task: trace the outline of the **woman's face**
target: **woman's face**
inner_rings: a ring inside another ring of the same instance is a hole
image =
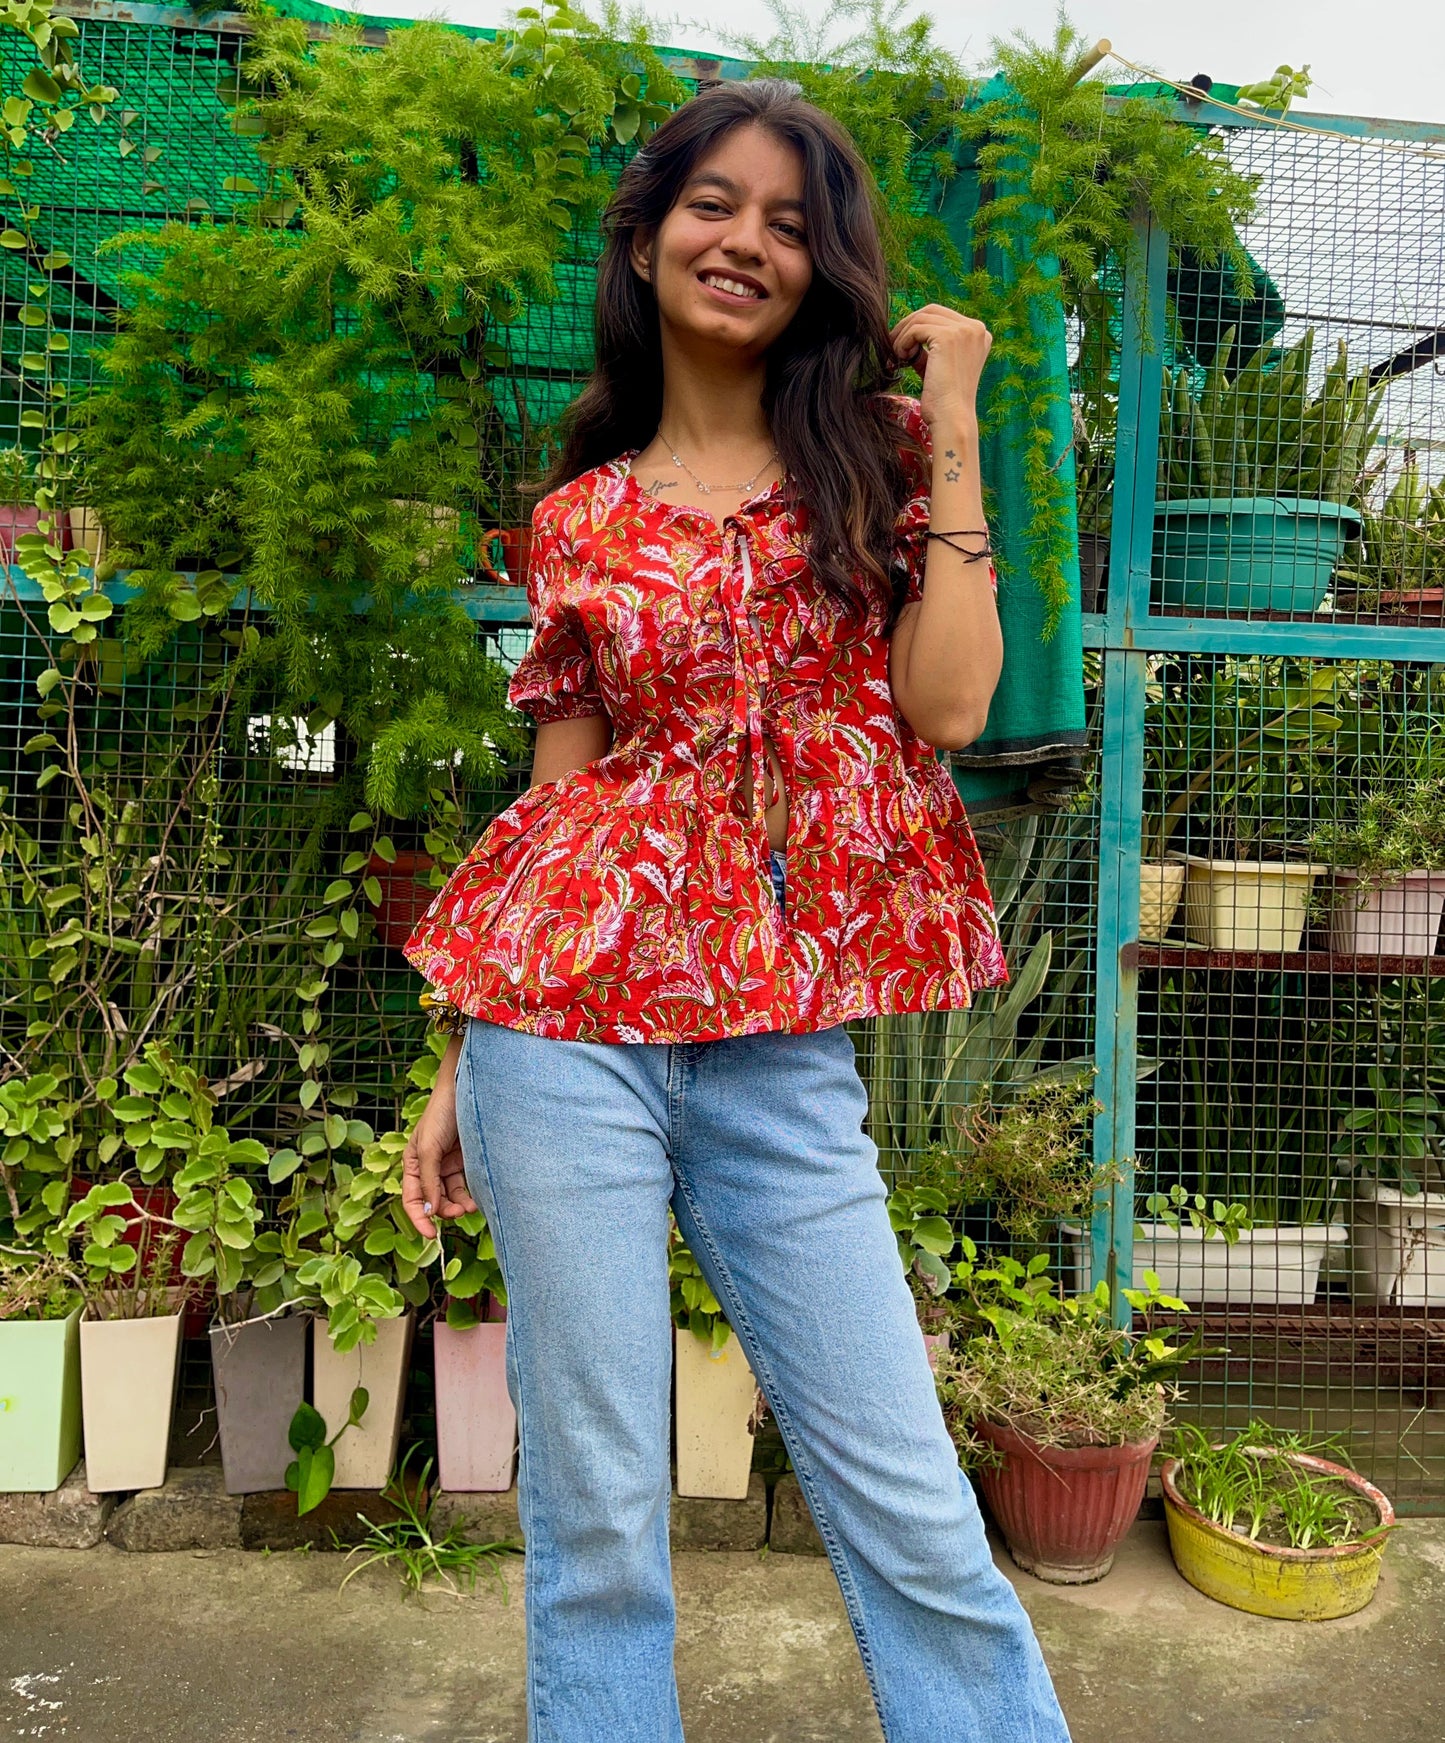
[[[730,349],[752,358],[762,355],[789,326],[811,284],[812,270],[803,205],[804,165],[801,153],[762,127],[750,124],[736,127],[698,161],[653,237],[639,236],[632,246],[632,266],[653,284],[662,325],[677,339]]]

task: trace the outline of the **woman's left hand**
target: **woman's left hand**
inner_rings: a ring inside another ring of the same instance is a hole
[[[915,368],[924,382],[919,406],[928,425],[970,424],[976,420],[977,387],[992,343],[992,334],[982,322],[943,305],[929,303],[903,317],[891,330],[890,338],[899,361]]]

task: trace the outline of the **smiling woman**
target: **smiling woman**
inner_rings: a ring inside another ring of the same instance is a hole
[[[962,1480],[889,1220],[846,1021],[891,1012],[958,1008],[1007,977],[975,839],[937,749],[978,732],[998,672],[999,637],[982,509],[974,399],[989,334],[961,312],[928,304],[892,326],[870,174],[847,135],[782,80],[713,87],[661,126],[620,177],[598,273],[597,362],[533,517],[532,644],[512,676],[508,698],[538,724],[533,786],[491,824],[407,944],[407,956],[465,1017],[406,1156],[405,1202],[420,1231],[481,1205],[506,1279],[528,1560],[529,1735],[555,1743],[680,1743],[667,1534],[670,1319],[666,1234],[669,1208],[773,1410],[837,1571],[885,1732],[892,1742],[1066,1743],[1067,1732],[1023,1608],[992,1562],[970,1487]],[[891,391],[905,360],[924,375],[920,400]]]

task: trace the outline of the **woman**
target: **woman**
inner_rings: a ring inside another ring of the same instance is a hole
[[[980,734],[1002,659],[979,482],[975,392],[990,340],[980,323],[931,304],[890,328],[871,178],[845,133],[782,80],[716,86],[682,106],[627,168],[609,210],[598,283],[597,362],[535,516],[528,588],[535,634],[508,693],[538,723],[532,787],[491,824],[418,928],[406,950],[456,1018],[438,1082],[406,1155],[405,1204],[419,1231],[482,1205],[509,1291],[508,1379],[520,1418],[519,1499],[527,1547],[528,1711],[532,1743],[674,1743],[682,1736],[673,1668],[673,1600],[668,1557],[670,1324],[666,1244],[670,1207],[763,1386],[834,1566],[888,1743],[1058,1743],[1068,1735],[1025,1613],[993,1563],[943,1419],[888,1217],[846,1019],[959,1005],[1006,975],[973,837],[937,752]],[[924,376],[921,402],[884,391],[909,360]]]

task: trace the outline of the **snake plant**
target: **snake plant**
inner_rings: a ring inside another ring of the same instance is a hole
[[[1371,389],[1367,375],[1351,376],[1345,343],[1340,343],[1316,394],[1308,388],[1315,335],[1311,328],[1297,344],[1282,351],[1267,347],[1257,350],[1236,369],[1230,369],[1235,329],[1229,328],[1196,396],[1188,370],[1166,371],[1162,396],[1160,442],[1160,497],[1171,500],[1281,497],[1352,504],[1356,500],[1361,474],[1376,439],[1383,388]]]

